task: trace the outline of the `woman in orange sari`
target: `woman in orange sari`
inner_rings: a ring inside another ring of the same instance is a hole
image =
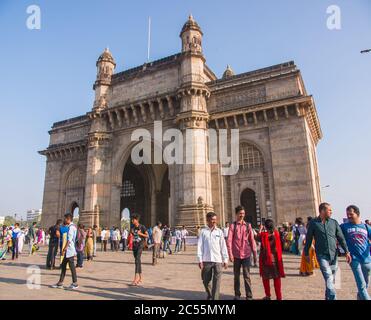
[[[85,253],[88,261],[92,261],[93,259],[93,251],[94,247],[93,236],[93,231],[91,227],[89,227],[87,231],[86,237],[85,248]]]
[[[308,276],[313,275],[314,271],[314,268],[319,268],[319,264],[317,260],[315,251],[314,246],[314,242],[313,240],[312,245],[309,251],[310,262],[308,263],[305,258],[304,251],[303,252],[301,258],[300,271],[300,275],[303,276]]]
[[[314,244],[314,239],[311,246],[309,250],[309,255],[310,261],[309,263],[307,262],[304,253],[304,249],[301,256],[300,272],[299,270],[299,272],[301,276],[309,276],[314,274],[314,268],[319,268],[319,264],[317,259],[316,256]],[[308,217],[308,221],[307,226],[312,218],[313,217]],[[303,241],[303,247],[305,244],[306,240]]]

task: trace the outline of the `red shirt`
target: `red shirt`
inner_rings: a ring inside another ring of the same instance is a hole
[[[231,224],[229,230],[227,241],[227,245],[229,257],[232,257],[240,259],[245,259],[250,257],[252,252],[256,259],[257,254],[256,243],[254,238],[254,234],[252,229],[251,224],[246,224],[245,220],[242,222],[238,221]]]

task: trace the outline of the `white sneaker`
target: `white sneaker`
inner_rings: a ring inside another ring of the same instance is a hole
[[[80,287],[76,284],[73,284],[73,283],[67,288],[70,290],[75,290],[79,288]]]
[[[51,286],[52,288],[63,289],[64,289],[64,288],[63,284],[57,284],[59,283],[56,284]]]

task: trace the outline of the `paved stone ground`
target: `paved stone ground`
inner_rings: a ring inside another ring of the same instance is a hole
[[[75,300],[90,299],[193,299],[200,300],[205,298],[204,292],[195,256],[195,248],[190,246],[189,251],[174,255],[170,255],[160,261],[154,268],[151,264],[151,253],[146,251],[142,254],[144,282],[141,287],[133,287],[129,286],[133,276],[134,268],[134,260],[131,252],[98,252],[94,262],[84,262],[84,269],[78,271],[79,290],[73,291],[49,288],[51,284],[55,284],[59,278],[59,270],[46,270],[44,266],[46,258],[47,247],[43,247],[33,256],[22,255],[15,263],[10,260],[0,261],[0,299],[36,299],[40,300],[53,299],[71,299]],[[298,272],[300,261],[299,257],[288,255],[284,255],[284,263],[287,276],[283,281],[283,299],[301,299],[309,300],[322,299],[324,295],[324,283],[320,271],[316,270],[315,275],[310,277],[299,277]],[[338,299],[356,299],[356,287],[350,267],[345,263],[344,258],[340,258],[341,278],[341,287],[338,291]],[[233,272],[231,265],[223,274],[221,290],[221,299],[233,299]],[[29,290],[26,283],[29,276],[27,269],[31,264],[41,267],[41,288],[37,290]],[[257,268],[252,268],[252,282],[254,298],[259,299],[265,296]],[[65,285],[69,285],[71,281],[70,271],[67,271]],[[272,296],[274,291],[272,287]]]

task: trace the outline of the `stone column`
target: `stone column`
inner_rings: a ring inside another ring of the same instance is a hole
[[[110,194],[111,182],[110,178],[111,168],[111,157],[110,150],[111,134],[106,131],[106,125],[105,119],[96,114],[90,115],[93,119],[90,131],[88,135],[88,147],[87,166],[85,192],[84,209],[80,214],[80,222],[87,226],[91,226],[95,224],[99,225],[101,215],[105,215],[109,213]],[[102,220],[107,221],[107,216]]]
[[[210,165],[208,161],[207,124],[209,116],[205,108],[199,108],[206,105],[205,96],[200,90],[197,94],[192,90],[185,90],[181,97],[181,110],[187,110],[177,115],[177,121],[183,134],[183,165],[179,165],[176,184],[178,188],[177,193],[180,200],[177,207],[175,225],[185,225],[189,228],[194,228],[198,225],[204,225],[206,212],[213,210],[212,202],[211,173]]]

